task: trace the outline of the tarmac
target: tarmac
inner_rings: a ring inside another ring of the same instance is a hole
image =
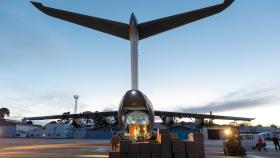
[[[109,145],[109,140],[103,140],[81,139],[45,139],[7,138],[0,138],[0,158],[62,158],[108,158],[108,153],[111,149]],[[205,141],[206,153],[206,158],[231,158],[231,157],[223,155],[222,145],[222,141]],[[248,150],[247,153],[248,154],[247,158],[280,158],[280,152],[275,152],[274,146],[271,142],[267,142],[267,152],[254,150]]]

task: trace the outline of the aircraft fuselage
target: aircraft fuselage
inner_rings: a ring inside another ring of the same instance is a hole
[[[118,114],[118,120],[124,136],[130,138],[137,140],[135,139],[148,139],[152,137],[153,128],[154,120],[154,110],[152,104],[149,100],[143,93],[138,90],[130,90],[125,93],[120,103]]]

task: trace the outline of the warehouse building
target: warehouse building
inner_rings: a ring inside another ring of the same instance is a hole
[[[15,135],[16,130],[16,126],[17,122],[9,120],[1,119],[0,120],[0,138],[13,138]]]

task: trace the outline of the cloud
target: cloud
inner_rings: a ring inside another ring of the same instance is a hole
[[[278,94],[279,94],[279,88],[265,88],[261,89],[257,89],[253,90],[247,89],[242,89],[228,94],[220,98],[215,101],[203,106],[197,106],[189,108],[181,108],[182,111],[194,113],[205,113],[211,111],[216,112],[220,112],[233,110],[246,109],[257,107],[265,106],[269,104],[277,102],[280,98]]]
[[[106,112],[111,111],[117,111],[113,109],[114,105],[108,105],[104,108],[103,109],[102,111]]]
[[[72,109],[74,110],[74,99],[73,99],[71,94],[66,92],[54,92],[54,93],[47,95],[30,96],[26,94],[27,95],[22,95],[15,97],[11,97],[7,98],[4,100],[2,100],[2,106],[4,106],[10,109],[11,117],[18,118],[33,116],[46,115],[61,114],[64,112],[70,111],[73,112]]]

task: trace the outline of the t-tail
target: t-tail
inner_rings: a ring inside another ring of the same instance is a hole
[[[220,4],[196,10],[175,15],[167,17],[138,24],[136,18],[134,14],[131,15],[130,22],[129,24],[113,21],[92,16],[84,15],[67,11],[46,7],[40,3],[35,2],[31,2],[34,6],[44,13],[53,17],[58,18],[70,22],[93,29],[99,31],[124,39],[131,41],[131,85],[133,90],[138,90],[138,41],[175,28],[191,23],[196,21],[216,14],[221,12],[230,6],[235,0],[224,0],[224,2]]]

